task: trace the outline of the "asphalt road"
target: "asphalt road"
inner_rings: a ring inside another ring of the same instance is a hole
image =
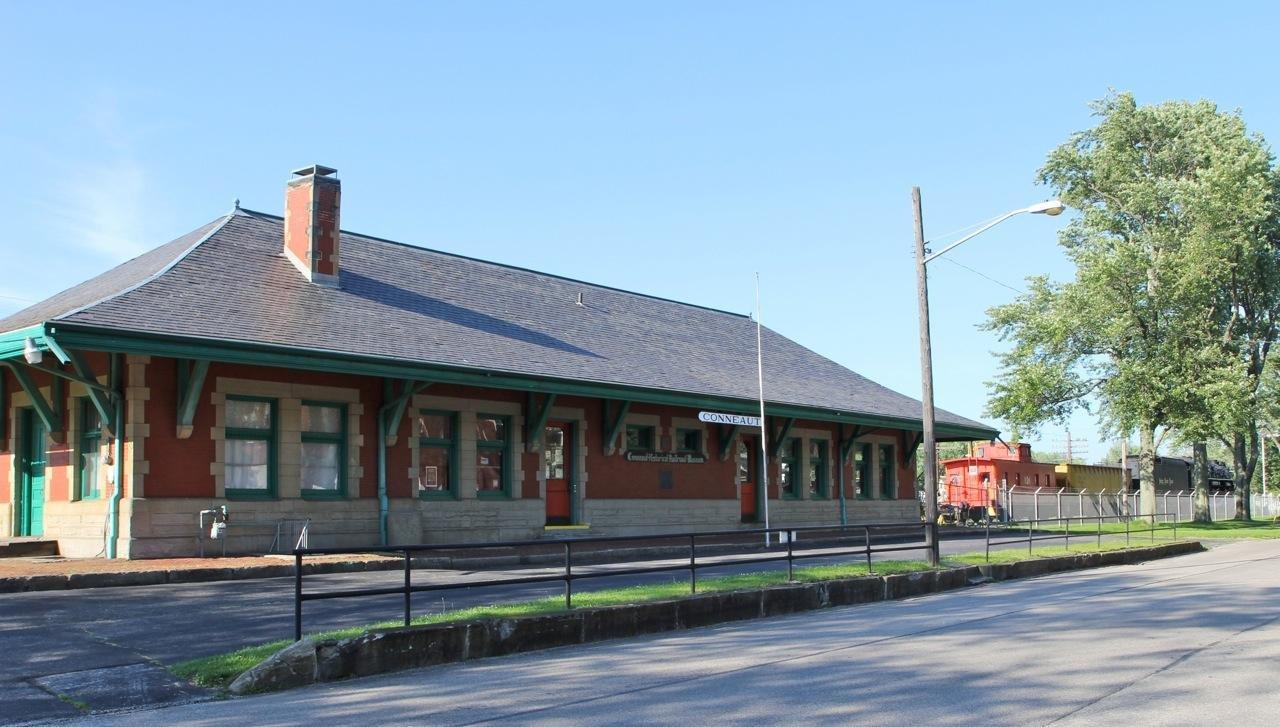
[[[291,636],[293,581],[288,578],[190,584],[43,592],[0,595],[0,648],[6,656],[0,663],[0,724],[74,716],[81,710],[56,695],[93,695],[74,699],[95,710],[141,703],[188,699],[200,695],[171,681],[159,666]],[[313,631],[397,618],[403,613],[400,595],[371,598],[310,602],[305,607],[305,628]],[[482,588],[460,588],[415,596],[415,613],[562,593],[560,583]],[[307,576],[306,590],[398,586],[404,577],[397,571]],[[641,576],[616,576],[575,584],[575,590],[686,578],[679,571]],[[414,583],[446,578],[465,580],[495,577],[495,572],[415,571]],[[967,552],[983,547],[980,539],[943,541],[944,553]],[[785,563],[734,566],[703,572],[701,576],[785,567]],[[898,552],[883,557],[909,558],[912,552]],[[119,688],[123,674],[131,690]],[[810,560],[805,565],[832,561]]]
[[[1228,543],[1205,553],[1141,564],[1001,583],[910,600],[834,609],[645,638],[595,644],[348,681],[277,694],[87,719],[101,724],[278,725],[308,722],[379,724],[615,724],[730,723],[1095,725],[1100,724],[1274,724],[1280,701],[1280,541]]]

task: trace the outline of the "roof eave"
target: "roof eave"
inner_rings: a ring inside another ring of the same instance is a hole
[[[626,400],[693,407],[719,407],[737,413],[749,414],[758,410],[758,401],[599,382],[541,377],[526,374],[357,355],[326,350],[217,339],[198,339],[100,328],[56,321],[45,326],[46,334],[65,347],[113,352],[201,359],[403,379]],[[920,420],[775,402],[766,404],[767,413],[772,415],[916,431],[923,429]],[[938,441],[963,441],[994,438],[999,430],[939,422],[936,427]]]

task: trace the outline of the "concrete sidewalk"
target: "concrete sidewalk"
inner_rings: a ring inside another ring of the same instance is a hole
[[[681,633],[574,647],[327,684],[266,696],[85,719],[94,724],[281,725],[317,722],[380,724],[843,724],[1034,725],[1059,724],[1202,724],[1271,725],[1279,708],[1280,607],[1274,596],[1280,588],[1280,541],[1237,542],[1177,559],[1016,581],[901,602],[839,608],[764,621],[744,622]]]

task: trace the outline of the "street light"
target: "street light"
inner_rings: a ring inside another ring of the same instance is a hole
[[[1023,213],[1057,216],[1066,209],[1060,200],[1050,200],[1008,212],[935,253],[931,253],[925,246],[921,206],[920,187],[912,187],[912,194],[916,242],[916,265],[919,314],[923,415],[923,434],[925,505],[929,551],[928,558],[931,565],[938,565],[940,557],[937,533],[937,520],[938,514],[935,419],[927,278],[927,263],[1010,218]]]

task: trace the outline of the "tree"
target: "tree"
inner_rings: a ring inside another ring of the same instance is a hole
[[[1142,512],[1154,513],[1156,429],[1173,425],[1185,430],[1232,431],[1248,418],[1246,370],[1267,329],[1259,312],[1243,313],[1261,294],[1253,287],[1262,276],[1240,274],[1252,264],[1274,216],[1275,177],[1265,143],[1247,132],[1239,115],[1219,112],[1211,102],[1174,102],[1140,107],[1130,94],[1118,94],[1095,103],[1098,126],[1077,134],[1050,154],[1038,178],[1079,214],[1060,234],[1060,243],[1077,268],[1073,281],[1058,284],[1043,276],[1028,279],[1028,291],[1012,303],[991,309],[986,327],[1013,345],[1001,358],[1001,372],[992,384],[988,413],[1031,431],[1047,421],[1063,421],[1075,408],[1096,409],[1107,430],[1118,434],[1138,430]]]

